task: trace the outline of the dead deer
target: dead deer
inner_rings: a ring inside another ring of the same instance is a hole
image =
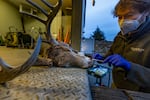
[[[2,84],[13,79],[21,74],[25,72],[33,65],[36,60],[40,50],[42,41],[41,37],[39,35],[39,38],[38,38],[36,46],[33,53],[32,53],[30,58],[23,64],[20,66],[14,67],[8,64],[1,58],[0,59],[0,83]],[[50,23],[51,23],[53,19],[56,15],[62,4],[62,1],[60,0],[59,1],[57,5],[53,7],[48,3],[44,0],[41,1],[46,4],[48,6],[53,9],[50,15],[47,13],[42,9],[40,9],[44,11],[42,11],[45,15],[46,13],[47,18],[49,16],[48,20],[46,21],[45,21],[41,19],[37,16],[33,15],[29,13],[24,12],[20,12],[20,13],[28,15],[34,17],[34,18],[39,20],[44,23],[47,27],[50,27]],[[52,36],[49,36],[49,34],[47,34],[47,40],[53,41],[51,43],[55,42],[55,40],[50,40],[54,38],[49,38]],[[33,4],[31,5],[36,5],[35,3],[30,0],[26,0],[27,2]],[[51,31],[49,30],[47,30],[48,33]],[[38,5],[37,7],[39,7]]]
[[[54,63],[58,66],[62,67],[67,66],[75,66],[79,67],[84,68],[90,67],[92,63],[90,59],[91,58],[87,58],[89,57],[79,55],[78,53],[69,46],[67,44],[58,42],[57,40],[52,37],[51,31],[50,29],[52,21],[56,15],[60,8],[62,4],[62,0],[57,0],[59,1],[55,4],[57,5],[52,5],[48,2],[45,0],[41,0],[41,2],[42,2],[51,9],[51,11],[50,13],[46,11],[46,10],[41,7],[36,3],[31,0],[25,0],[33,6],[40,10],[47,18],[45,20],[41,18],[36,15],[34,15],[30,13],[22,11],[20,13],[25,15],[30,16],[34,18],[42,23],[46,26],[46,33],[45,35],[47,43],[51,46],[50,47],[48,51],[48,58],[51,58]],[[34,51],[29,59],[22,65],[17,67],[13,67],[7,64],[1,59],[0,60],[1,71],[0,72],[0,83],[3,83],[13,79],[14,78],[25,72],[30,68],[37,58],[37,57],[39,53],[42,40],[40,36],[39,37],[37,41],[37,44]]]
[[[55,41],[57,40],[52,37],[51,31],[50,29],[52,20],[56,15],[58,11],[62,4],[62,0],[58,0],[58,3],[56,5],[52,5],[48,2],[45,0],[41,0],[45,5],[49,7],[51,11],[50,13],[48,12],[39,5],[34,2],[30,1],[32,0],[27,0],[30,4],[41,11],[47,18],[45,21],[44,19],[37,17],[39,16],[34,15],[24,12],[22,12],[22,13],[32,17],[36,19],[42,23],[46,26],[46,32],[45,36],[46,38],[46,42],[50,45],[48,50],[46,46],[45,50],[47,52],[43,54],[46,54],[48,53],[47,59],[48,58],[52,59],[52,61],[56,66],[63,67],[76,66],[82,68],[86,68],[90,66],[91,66],[92,62],[91,59],[85,56],[82,56],[80,55],[73,49],[67,44],[64,44],[66,43]]]

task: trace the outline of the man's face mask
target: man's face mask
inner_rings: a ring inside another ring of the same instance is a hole
[[[135,20],[127,19],[122,20],[124,21],[119,21],[120,28],[123,35],[127,34],[127,33],[135,30],[142,24],[139,22],[139,18],[140,19],[142,15],[140,16]]]

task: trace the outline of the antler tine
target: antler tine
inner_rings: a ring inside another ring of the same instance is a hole
[[[21,70],[20,71],[23,73],[27,70],[28,70],[25,66],[27,65],[31,66],[36,60],[38,55],[39,55],[40,50],[42,41],[41,37],[40,35],[37,41],[36,48],[35,48],[33,53],[31,57],[22,65],[23,67],[18,68],[20,67],[17,68]]]
[[[36,46],[33,53],[29,59],[22,65],[14,68],[14,67],[7,64],[1,59],[0,60],[1,71],[0,72],[0,83],[3,83],[13,79],[14,78],[23,73],[27,71],[32,65],[35,61],[39,53],[41,45],[42,40],[40,36],[39,36]],[[42,1],[45,3],[47,4],[45,5],[50,5],[47,7],[52,8],[52,12],[49,14],[42,8],[31,0],[25,0],[29,3],[42,11],[42,13],[43,13],[49,18],[46,21],[39,17],[35,15],[27,13],[28,12],[19,12],[25,14],[34,18],[38,20],[44,24],[46,25],[47,33],[47,40],[50,40],[50,43],[53,45],[55,45],[59,43],[53,38],[50,30],[50,26],[52,21],[56,15],[58,11],[62,4],[62,0],[58,0],[60,1],[54,6],[52,6],[44,0]]]
[[[63,2],[59,1],[61,3],[56,2],[58,3],[54,6],[49,3],[45,0],[42,0],[42,2],[46,5],[51,9],[52,9],[58,5],[58,4],[62,5],[60,4]]]
[[[45,20],[44,20],[38,16],[28,13],[29,12],[20,11],[20,13],[30,16],[38,20],[44,24],[45,24]]]
[[[45,0],[41,0],[43,3],[51,9],[55,8],[54,7],[54,6],[49,3]]]
[[[33,0],[26,0],[26,1],[41,11],[43,12],[41,13],[43,13],[47,16],[48,16],[48,12],[44,9],[34,2],[31,1]]]
[[[62,4],[62,0],[59,0],[55,6],[53,6],[46,1],[47,0],[42,0],[42,2],[50,8],[52,12],[51,11],[49,15],[47,11],[46,11],[37,4],[35,3],[31,0],[26,0],[26,1],[38,9],[42,11],[42,13],[43,13],[47,16],[47,20],[46,21],[39,17],[35,15],[27,13],[28,12],[23,12],[23,11],[19,13],[25,14],[34,18],[38,20],[44,24],[46,25],[47,33],[45,34],[47,39],[49,42],[50,43],[53,45],[57,45],[58,43],[52,36],[50,28],[52,21],[56,15]]]
[[[0,65],[2,68],[0,72],[0,83],[5,83],[3,82],[9,81],[21,74],[27,71],[32,65],[35,61],[39,53],[41,46],[41,44],[42,40],[40,36],[39,36],[36,46],[33,53],[29,59],[22,65],[17,67],[18,68],[13,68],[13,66],[11,66],[6,63],[0,58]]]
[[[47,36],[47,40],[49,40],[52,45],[55,45],[59,43],[54,39],[53,38],[51,33],[50,28],[52,21],[56,15],[62,4],[62,0],[59,0],[55,6],[51,6],[49,3],[44,0],[42,0],[44,4],[45,3],[49,8],[53,8],[51,10],[53,11],[50,13],[46,22]]]
[[[53,12],[49,14],[48,18],[48,22],[51,23],[51,22],[56,15],[62,4],[62,0],[59,0],[55,6],[51,6],[49,3],[44,0],[41,0],[45,3],[46,3],[46,6],[47,4],[49,8],[53,8],[51,9],[52,11]],[[46,2],[44,2],[44,1],[45,1]]]

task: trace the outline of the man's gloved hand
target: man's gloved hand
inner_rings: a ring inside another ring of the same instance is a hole
[[[121,56],[117,54],[113,54],[115,55],[111,55],[107,57],[104,61],[104,63],[109,63],[115,66],[116,67],[121,67],[127,71],[129,71],[131,66],[130,62],[125,59]]]
[[[105,58],[98,53],[94,53],[96,54],[93,54],[92,58],[95,59],[99,60],[103,60]]]

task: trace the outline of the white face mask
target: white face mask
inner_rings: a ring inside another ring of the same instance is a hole
[[[141,25],[138,20],[124,20],[124,22],[120,25],[121,31],[123,35],[127,34],[127,33],[135,30]]]
[[[139,21],[139,20],[142,16],[143,15],[139,16],[137,19],[133,20],[125,19],[124,20],[119,22],[120,28],[123,35],[127,34],[128,33],[137,29],[141,24]]]

